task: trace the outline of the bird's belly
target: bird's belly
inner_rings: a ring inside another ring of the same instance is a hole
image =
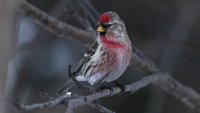
[[[131,53],[130,55],[126,55],[126,53],[123,53],[119,55],[117,65],[116,66],[105,79],[106,82],[111,82],[119,78],[124,72],[128,66],[130,62],[131,57]]]
[[[86,73],[85,74],[83,73],[80,75],[76,76],[76,80],[79,81],[83,81],[87,82],[91,85],[95,85],[96,83],[103,82],[111,82],[117,79],[123,74],[127,67],[130,61],[130,56],[125,55],[125,53],[121,54],[118,54],[108,53],[107,56],[100,56],[94,58],[96,59],[91,59],[91,61],[88,66],[86,65],[85,67],[89,67],[91,68],[87,71],[84,71],[88,68],[82,68],[83,70],[81,71]],[[100,61],[102,62],[99,62]]]
[[[124,73],[125,69],[126,68],[122,69],[118,69],[120,68],[113,70],[112,70],[109,75],[105,78],[105,82],[111,82],[117,79]]]

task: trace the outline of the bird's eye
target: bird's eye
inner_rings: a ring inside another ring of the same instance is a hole
[[[106,29],[112,26],[114,24],[108,23],[104,24],[101,25]]]
[[[111,27],[113,24],[112,23],[108,23],[108,27]]]

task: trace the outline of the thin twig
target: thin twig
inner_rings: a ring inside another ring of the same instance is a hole
[[[95,33],[95,32],[91,25],[89,21],[81,16],[75,9],[71,8],[66,8],[65,11],[73,16],[78,22],[80,24],[85,28],[88,32]]]
[[[99,14],[92,4],[91,4],[89,0],[80,0],[82,1],[78,0],[75,0],[78,5],[79,5],[86,15],[87,15],[94,25],[96,25],[96,22],[98,18]]]
[[[70,98],[71,96],[72,95],[65,94],[63,95],[62,95],[56,98],[46,102],[42,103],[37,103],[29,105],[25,105],[17,101],[13,101],[14,104],[20,109],[24,111],[30,111],[42,109],[47,108],[51,108],[59,104],[63,103],[63,101]]]

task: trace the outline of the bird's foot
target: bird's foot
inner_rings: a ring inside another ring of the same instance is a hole
[[[119,96],[126,96],[130,94],[130,92],[126,92],[126,90],[125,85],[117,82],[114,82],[117,88],[118,86],[121,90],[121,93],[120,91]]]
[[[104,83],[97,85],[94,87],[94,92],[96,92],[108,89],[108,90],[113,91],[113,86],[114,88],[113,83],[108,83],[104,82]]]

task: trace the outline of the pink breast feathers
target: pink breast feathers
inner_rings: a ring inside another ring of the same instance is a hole
[[[108,37],[104,37],[100,36],[102,37],[100,38],[102,42],[103,45],[108,49],[115,49],[119,48],[123,49],[124,47],[124,45],[120,43],[115,40],[111,39],[106,38]]]

